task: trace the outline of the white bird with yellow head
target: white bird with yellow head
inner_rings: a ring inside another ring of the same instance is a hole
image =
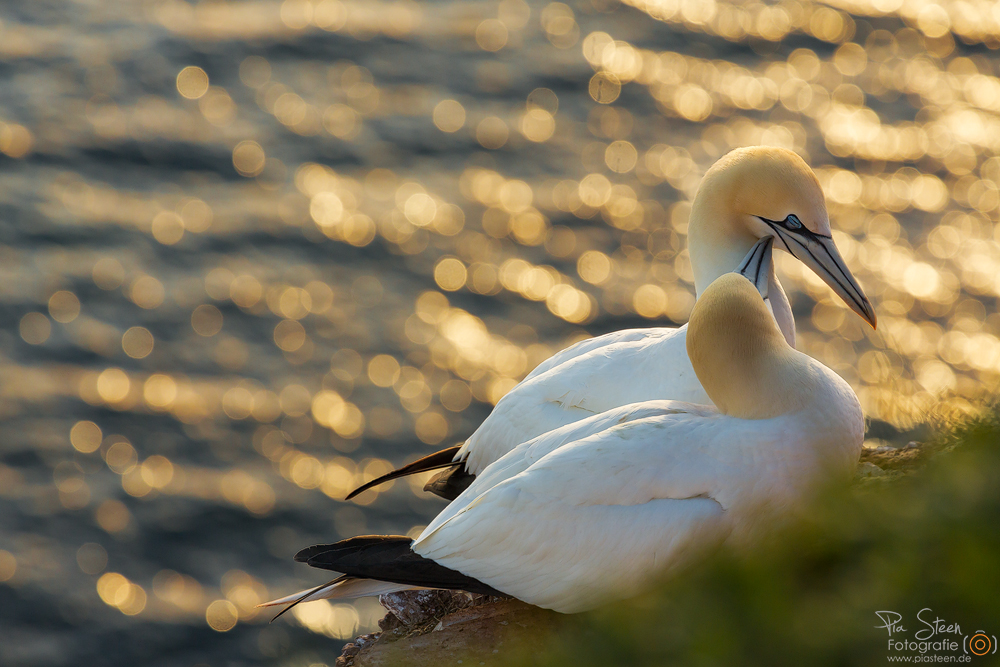
[[[677,328],[649,328],[618,331],[577,343],[544,361],[497,403],[491,414],[462,446],[444,449],[358,488],[349,498],[372,486],[405,475],[439,469],[444,470],[426,486],[427,490],[450,500],[467,488],[477,474],[520,444],[549,431],[623,405],[657,399],[670,399],[710,405],[711,399],[693,369],[685,349],[688,325]],[[774,238],[775,247],[791,254],[816,272],[856,313],[875,328],[875,311],[834,244],[823,192],[817,177],[801,157],[786,149],[761,146],[737,149],[719,159],[706,173],[693,202],[688,229],[688,240],[695,290],[699,298],[710,283],[735,268],[759,239]],[[795,347],[795,326],[788,300],[769,261],[766,270],[770,311],[788,345]]]
[[[281,604],[366,595],[416,588],[447,588],[513,596],[535,605],[570,614],[640,593],[658,579],[682,570],[726,542],[738,548],[767,534],[776,518],[792,512],[826,480],[849,477],[859,460],[865,421],[856,395],[841,377],[788,344],[767,308],[771,240],[769,236],[755,244],[739,273],[728,273],[711,282],[695,305],[688,327],[685,353],[714,407],[674,401],[650,401],[620,407],[571,423],[519,445],[486,468],[415,540],[400,536],[365,536],[302,550],[295,560],[344,575],[324,585],[267,604]]]

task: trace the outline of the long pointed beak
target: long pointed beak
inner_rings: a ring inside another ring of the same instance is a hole
[[[844,301],[848,306],[875,329],[877,324],[877,319],[873,307],[855,278],[847,267],[831,237],[814,234],[798,234],[790,232],[772,223],[771,227],[785,248],[794,256],[808,266],[828,284]]]
[[[753,283],[765,301],[768,299],[769,270],[772,261],[773,237],[767,236],[758,240],[735,271],[741,274]]]

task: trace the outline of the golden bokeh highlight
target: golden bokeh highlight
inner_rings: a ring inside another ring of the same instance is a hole
[[[122,348],[128,356],[137,359],[141,359],[146,357],[153,351],[154,345],[154,338],[147,328],[138,327],[132,327],[126,331],[122,338]]]
[[[344,27],[347,21],[348,10],[340,0],[322,0],[314,5],[313,14],[313,22],[319,27],[325,30],[333,32],[338,31]],[[408,26],[399,27],[399,15],[394,22],[394,27],[405,31]]]
[[[266,156],[262,147],[256,141],[245,140],[236,145],[232,152],[232,161],[236,170],[241,176],[252,177],[260,175],[264,170],[266,160]]]
[[[521,118],[520,125],[520,130],[523,135],[532,142],[541,143],[547,141],[553,136],[556,126],[555,120],[552,114],[545,109],[539,108],[529,108]]]
[[[434,108],[432,118],[436,127],[443,132],[452,133],[456,132],[462,128],[465,124],[466,118],[466,112],[462,104],[455,100],[451,99],[440,101]]]
[[[467,408],[471,404],[472,398],[472,394],[468,384],[460,380],[453,379],[448,381],[440,390],[440,400],[443,407],[452,412],[461,412]]]
[[[211,206],[201,199],[195,198],[188,198],[180,207],[178,212],[185,230],[197,234],[204,233],[210,229],[214,215]]]
[[[558,49],[568,49],[574,46],[579,38],[579,28],[576,22],[573,10],[566,4],[559,2],[550,2],[541,11],[540,22],[549,42]]]
[[[478,142],[485,148],[493,150],[503,147],[507,142],[509,135],[509,131],[506,123],[498,117],[494,116],[490,116],[480,121],[476,128],[475,136]]]
[[[424,443],[430,445],[437,445],[448,436],[449,426],[447,421],[440,413],[434,412],[425,412],[417,418],[415,425],[415,431],[418,438]]]
[[[594,75],[590,80],[588,88],[591,97],[595,101],[601,104],[610,104],[617,100],[621,92],[621,83],[617,77],[613,74],[601,71]]]
[[[125,272],[120,262],[113,258],[102,258],[95,263],[92,272],[92,277],[95,284],[100,288],[104,290],[114,290],[121,286],[125,278]]]
[[[324,599],[308,605],[298,605],[292,609],[291,613],[300,624],[311,631],[335,639],[349,639],[355,636],[359,625],[359,616],[355,606],[348,604],[332,604]]]
[[[382,355],[377,355],[369,361],[367,369],[368,376],[372,383],[380,387],[390,387],[400,378],[400,366],[397,360],[391,355]]]
[[[165,290],[162,283],[152,276],[144,275],[135,279],[131,284],[129,288],[129,296],[133,302],[141,308],[149,310],[153,310],[159,307],[163,303],[165,296]]]
[[[236,625],[239,619],[239,612],[235,604],[227,600],[216,600],[208,605],[205,614],[205,618],[208,625],[214,630],[218,632],[226,632],[233,629]]]
[[[660,286],[652,284],[646,284],[639,287],[635,292],[633,296],[633,306],[636,312],[643,317],[652,319],[661,316],[667,308],[667,296],[665,291]]]
[[[467,271],[465,266],[458,258],[444,258],[438,262],[434,269],[434,278],[436,283],[443,289],[447,291],[456,291],[460,289],[465,285],[467,277]]]
[[[95,514],[95,518],[98,524],[102,529],[111,534],[120,533],[128,528],[132,520],[131,514],[126,506],[118,500],[109,499],[100,504],[96,510]]]
[[[22,317],[19,324],[19,331],[22,339],[26,342],[32,345],[40,345],[46,342],[51,334],[51,323],[48,318],[44,314],[37,312],[31,312]]]
[[[220,310],[215,306],[211,304],[201,304],[194,309],[191,316],[191,324],[193,329],[199,336],[208,337],[214,336],[220,332],[223,326],[223,316]]]
[[[221,87],[210,86],[205,94],[199,98],[198,106],[205,119],[214,126],[225,127],[232,121],[236,114],[236,105],[227,91]]]
[[[129,473],[134,469],[137,463],[137,454],[133,446],[127,440],[120,439],[110,444],[103,453],[104,458],[109,468],[116,473],[122,475]]]
[[[161,570],[152,578],[152,589],[156,598],[171,605],[176,608],[199,618],[203,617],[206,606],[204,589],[199,582],[192,577],[170,570]]]
[[[104,574],[97,580],[96,587],[98,595],[105,604],[117,608],[123,615],[134,616],[143,612],[147,603],[147,596],[145,590],[140,586],[128,580],[125,576],[115,572],[109,572]]]
[[[35,141],[33,133],[26,127],[20,124],[12,123],[11,124],[0,122],[0,152],[9,157],[15,159],[20,159],[25,157],[30,153]]]
[[[165,410],[171,408],[178,397],[178,387],[176,381],[170,376],[163,374],[153,374],[147,378],[143,386],[143,397],[147,404],[155,410]]]
[[[17,559],[9,552],[5,550],[0,550],[0,582],[6,582],[11,580],[17,572]]]
[[[624,140],[620,140],[609,144],[605,151],[605,163],[610,170],[617,173],[626,173],[632,170],[636,165],[638,158],[638,152],[631,142]]]
[[[358,136],[362,125],[361,118],[357,112],[349,106],[338,103],[328,106],[323,113],[322,120],[323,127],[329,134],[342,140],[351,140]]]
[[[179,93],[184,97],[188,99],[197,99],[205,95],[209,88],[209,77],[202,68],[195,66],[188,66],[181,70],[176,77],[176,86]]]
[[[253,276],[246,274],[233,277],[230,275],[228,282],[228,293],[223,297],[228,296],[238,306],[245,309],[253,308],[261,298],[263,294],[263,288],[260,282]]]
[[[109,403],[116,403],[122,401],[128,396],[131,384],[129,377],[122,369],[116,368],[110,368],[101,372],[97,379],[97,391],[101,399]]]
[[[591,250],[581,254],[577,261],[577,271],[581,278],[587,282],[595,285],[599,285],[603,283],[610,277],[612,266],[610,258],[601,251]]]
[[[304,327],[298,321],[287,319],[279,323],[274,330],[274,340],[276,345],[282,350],[286,352],[293,352],[303,347],[307,340],[307,335]]]
[[[151,232],[154,238],[159,242],[165,245],[172,245],[177,243],[183,238],[185,230],[184,219],[176,213],[171,211],[161,211],[153,219],[151,225]]]
[[[141,466],[141,476],[144,482],[154,489],[161,489],[165,487],[173,480],[174,474],[174,468],[172,463],[165,456],[155,455],[146,459]]]
[[[313,397],[311,412],[313,417],[317,423],[336,432],[339,436],[348,439],[358,437],[362,434],[366,421],[364,415],[356,404],[346,401],[334,391],[325,390],[318,393]]]
[[[100,427],[92,421],[83,420],[76,423],[70,431],[70,441],[73,447],[78,451],[82,453],[92,453],[98,450],[102,443],[103,436]]]
[[[61,290],[53,294],[48,301],[48,307],[49,313],[53,320],[65,324],[73,321],[79,316],[81,308],[80,301],[74,293],[66,290]]]
[[[480,48],[489,52],[495,52],[500,50],[506,45],[508,38],[508,33],[506,25],[498,19],[486,19],[478,24],[476,28],[475,35],[476,41]]]
[[[497,13],[499,19],[508,29],[517,30],[524,28],[528,23],[532,15],[532,10],[530,5],[524,0],[500,0]]]

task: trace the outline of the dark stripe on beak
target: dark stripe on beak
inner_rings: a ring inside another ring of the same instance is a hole
[[[807,265],[818,275],[860,316],[875,328],[877,321],[873,307],[840,256],[831,236],[817,234],[805,228],[787,229],[781,223],[763,218],[758,218],[770,227],[789,253]]]

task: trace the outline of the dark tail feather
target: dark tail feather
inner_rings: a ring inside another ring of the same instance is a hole
[[[461,446],[454,446],[423,457],[409,464],[375,479],[359,487],[350,493],[345,499],[349,500],[368,489],[388,481],[413,474],[461,465],[462,461],[453,461]]]
[[[425,491],[432,493],[444,499],[451,501],[458,497],[464,490],[468,488],[475,479],[475,475],[468,472],[464,466],[441,472],[430,480],[424,487]]]
[[[422,587],[461,590],[481,594],[505,596],[505,594],[473,578],[422,557],[411,550],[412,540],[404,536],[360,536],[329,545],[318,545],[304,549],[295,555],[295,560],[314,567],[336,571],[349,576]]]

